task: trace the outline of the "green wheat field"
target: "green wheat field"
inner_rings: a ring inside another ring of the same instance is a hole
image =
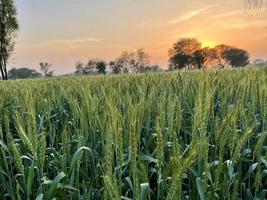
[[[0,82],[0,199],[22,200],[27,199],[80,199],[89,200],[114,199],[135,200],[152,199],[158,200],[201,199],[266,199],[267,192],[267,68],[249,68],[245,69],[217,70],[194,72],[178,72],[135,75],[59,78]]]

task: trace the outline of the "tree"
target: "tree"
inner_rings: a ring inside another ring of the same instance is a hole
[[[96,68],[98,60],[99,59],[94,58],[96,59],[89,59],[88,61],[84,66],[83,71],[83,75],[92,75],[97,73],[97,68]]]
[[[215,58],[217,62],[217,66],[219,66],[219,68],[232,67],[241,67],[247,65],[249,62],[249,56],[248,52],[242,49],[236,48],[228,45],[220,44],[222,45],[218,45],[214,48],[216,52],[216,54]]]
[[[96,64],[96,69],[97,69],[99,74],[106,74],[106,63],[103,61],[98,61]]]
[[[17,13],[15,5],[13,0],[0,0],[0,69],[3,81],[8,79],[7,67],[7,63],[13,51],[15,42],[14,43],[14,38],[17,31],[18,31],[19,27],[17,20]]]
[[[241,67],[245,66],[249,64],[249,56],[248,52],[242,49],[234,48],[230,48],[230,49],[225,51],[223,54],[224,59],[233,67]]]
[[[135,64],[134,68],[135,72],[140,73],[141,73],[145,72],[147,67],[149,67],[150,62],[150,58],[148,54],[142,49],[138,49],[136,52],[135,59]]]
[[[116,64],[120,67],[123,73],[127,73],[131,71],[131,70],[135,68],[136,62],[134,56],[135,58],[135,54],[132,52],[126,52],[126,51],[122,53],[120,57],[116,60]]]
[[[116,74],[127,73],[136,68],[136,64],[135,55],[133,52],[128,52],[124,51],[115,61],[110,62],[110,67],[113,73]]]
[[[49,77],[53,76],[53,72],[54,73],[52,69],[52,65],[46,62],[41,62],[40,64],[39,62],[40,68],[40,69],[43,73],[45,77]]]
[[[193,53],[196,51],[201,49],[201,43],[197,40],[193,38],[190,38],[186,39],[181,39],[173,45],[173,48],[169,50],[169,52],[171,68],[176,69],[181,69],[185,68],[190,69],[194,66]]]
[[[79,74],[82,75],[83,73],[84,68],[84,64],[83,63],[78,61],[78,62],[75,63],[75,74]]]
[[[37,78],[42,76],[42,74],[33,69],[25,68],[21,68],[15,69],[17,68],[12,68],[12,69],[8,71],[8,78],[13,79],[24,79],[33,78]]]
[[[198,69],[203,69],[201,68],[207,67],[207,66],[211,60],[212,61],[215,58],[216,54],[215,50],[208,47],[206,47],[201,49],[200,49],[194,52],[193,55],[193,59],[195,64]]]
[[[109,67],[111,70],[113,74],[120,74],[121,72],[121,66],[116,63],[116,61],[110,61],[109,66]]]
[[[107,65],[103,60],[93,59],[89,59],[87,63],[85,64],[84,64],[81,62],[76,62],[75,67],[75,74],[86,75],[93,75],[98,73],[101,74],[105,74],[106,72]]]
[[[216,65],[220,68],[224,68],[230,65],[229,60],[225,58],[225,52],[226,52],[233,48],[232,47],[228,45],[220,44],[221,45],[217,45],[214,49],[216,53],[215,58],[217,62]]]

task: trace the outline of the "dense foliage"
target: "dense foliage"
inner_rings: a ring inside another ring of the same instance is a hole
[[[8,78],[11,79],[23,79],[34,78],[38,78],[42,76],[42,74],[41,74],[35,70],[34,69],[24,68],[12,68],[12,69],[8,71]]]
[[[159,199],[251,199],[255,198],[264,199],[267,193],[267,131],[266,127],[267,113],[267,68],[248,68],[216,71],[180,72],[136,75],[84,77],[2,82],[0,86],[0,110],[0,199]]]
[[[241,49],[227,45],[221,44],[218,45],[213,48],[207,47],[202,48],[202,43],[197,40],[198,39],[192,38],[185,38],[177,41],[169,51],[170,61],[170,70],[177,69],[192,69],[215,68],[220,68],[239,67],[243,67],[249,64],[249,53],[245,50]]]
[[[14,0],[0,0],[0,69],[1,75],[3,80],[7,80],[8,76],[7,71],[7,64],[13,51],[14,47],[14,39],[15,35],[18,30],[19,26],[17,20],[17,13],[16,8],[14,2]]]

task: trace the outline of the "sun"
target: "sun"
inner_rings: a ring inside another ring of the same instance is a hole
[[[202,41],[202,47],[205,48],[203,47],[208,47],[212,48],[216,46],[217,44],[215,42],[211,41]]]

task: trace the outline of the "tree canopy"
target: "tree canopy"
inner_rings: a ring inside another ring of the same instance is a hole
[[[46,77],[50,77],[53,76],[54,71],[52,69],[52,64],[50,64],[46,62],[41,62],[40,64],[39,62],[40,70],[44,73],[42,74]]]
[[[189,69],[193,67],[193,56],[194,52],[199,51],[201,48],[201,44],[197,39],[191,38],[184,38],[186,39],[181,39],[176,42],[173,46],[173,48],[169,50],[170,60],[170,62],[174,69],[178,69],[187,68]]]
[[[249,55],[247,51],[242,49],[236,48],[228,45],[222,44],[216,46],[216,47],[212,48],[206,47],[202,49],[201,44],[197,39],[191,38],[184,38],[186,39],[181,39],[173,45],[173,48],[169,50],[170,60],[170,69],[202,69],[208,67],[216,67],[220,68],[231,67],[243,67],[249,63]]]
[[[7,64],[12,52],[14,48],[14,39],[15,35],[19,28],[19,26],[17,20],[17,13],[15,5],[13,0],[0,0],[0,69],[3,81],[8,79],[7,68]]]
[[[15,69],[17,68],[12,68],[12,69],[8,71],[8,78],[11,79],[24,79],[33,78],[37,78],[42,76],[42,74],[33,69],[25,68],[21,68]]]
[[[84,75],[88,75],[101,74],[105,74],[106,72],[106,68],[107,64],[102,60],[96,59],[98,58],[92,58],[94,59],[89,59],[87,63],[85,64],[84,64],[81,62],[76,62],[75,66],[76,72],[75,70],[75,74]]]

